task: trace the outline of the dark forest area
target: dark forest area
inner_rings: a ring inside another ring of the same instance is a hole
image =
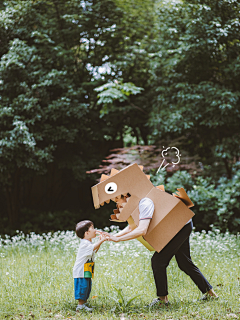
[[[144,172],[151,175],[153,185],[164,184],[168,192],[174,192],[179,187],[184,187],[194,204],[194,224],[197,230],[216,228],[223,232],[227,230],[234,233],[240,232],[240,7],[239,1],[219,0],[154,1],[98,0],[81,1],[77,0],[33,0],[29,1],[9,0],[0,3],[0,196],[1,209],[0,233],[14,235],[17,230],[37,233],[60,230],[73,230],[77,222],[85,218],[93,220],[98,228],[110,227],[109,215],[115,206],[112,202],[96,211],[93,206],[91,190],[102,172],[109,173],[112,166],[118,169],[135,162],[144,166]],[[181,153],[181,164],[157,173],[161,160],[161,153],[165,146],[177,146]]]

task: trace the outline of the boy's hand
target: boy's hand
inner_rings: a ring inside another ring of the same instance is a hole
[[[108,240],[108,237],[106,235],[99,233],[100,235],[99,239],[94,245],[94,249],[95,253],[98,252],[99,249],[101,245],[104,241]]]
[[[97,234],[101,236],[101,235],[110,236],[110,234],[106,232],[97,230],[96,233]]]
[[[102,234],[100,234],[100,240],[101,240],[105,241],[109,239],[109,236]]]

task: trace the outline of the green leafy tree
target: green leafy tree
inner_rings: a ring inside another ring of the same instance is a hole
[[[96,166],[112,147],[117,146],[117,140],[123,136],[125,125],[136,127],[138,118],[143,123],[143,116],[136,113],[137,107],[127,108],[132,101],[128,100],[122,107],[128,112],[121,115],[111,111],[112,105],[102,113],[104,106],[98,103],[97,93],[94,89],[115,79],[124,78],[124,83],[132,82],[129,78],[138,79],[134,72],[127,73],[130,69],[130,55],[132,42],[141,41],[147,33],[140,30],[150,29],[146,22],[141,29],[137,29],[129,23],[130,16],[125,15],[130,9],[123,0],[117,4],[113,0],[89,1],[49,1],[45,0],[33,1],[16,0],[3,2],[0,8],[0,129],[0,185],[7,203],[9,220],[13,228],[17,228],[20,209],[34,202],[31,198],[31,180],[38,174],[53,176],[61,170],[72,180],[84,181],[86,177],[86,170]],[[59,201],[64,190],[57,191],[57,187],[51,182],[46,192],[41,191],[47,200],[52,198],[52,189],[59,193],[55,202]],[[141,21],[146,15],[146,11],[141,11],[142,6],[138,5],[131,19],[141,12]],[[141,86],[133,84],[124,91],[126,95]],[[126,68],[122,68],[127,51],[129,58]],[[134,123],[130,120],[133,113],[135,116]],[[145,54],[141,61],[145,62],[147,58]]]
[[[87,165],[91,164],[91,155],[94,159],[94,152],[91,152],[91,141],[97,136],[92,126],[87,126],[90,122],[88,94],[88,85],[79,85],[82,83],[91,81],[89,72],[76,54],[74,47],[79,44],[79,37],[75,37],[78,27],[63,18],[63,14],[72,13],[75,9],[79,9],[82,15],[85,9],[74,3],[75,8],[64,1],[56,2],[46,1],[30,2],[22,1],[8,2],[6,9],[1,12],[1,33],[4,40],[1,49],[1,60],[0,69],[1,81],[0,85],[1,107],[0,113],[1,137],[0,151],[1,171],[1,185],[5,192],[8,206],[9,220],[12,226],[17,225],[21,200],[21,181],[30,177],[36,172],[42,174],[47,172],[49,163],[55,161],[55,167],[70,169],[72,173],[79,180],[84,179]],[[87,15],[84,21],[88,21]]]
[[[153,91],[159,93],[153,97],[153,108],[151,121],[155,136],[175,138],[180,135],[187,137],[184,147],[193,154],[198,154],[203,164],[211,165],[212,171],[215,163],[218,167],[221,175],[225,170],[227,177],[231,177],[233,163],[240,157],[240,135],[239,131],[240,117],[240,60],[239,53],[240,43],[239,39],[240,25],[240,1],[220,0],[188,0],[183,2],[165,2],[159,6],[157,26],[159,30],[159,36],[153,54],[152,73]]]

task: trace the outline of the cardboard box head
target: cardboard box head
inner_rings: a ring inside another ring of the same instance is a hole
[[[154,187],[150,180],[150,176],[145,175],[142,167],[136,164],[132,164],[121,170],[112,169],[110,176],[102,175],[100,183],[92,187],[93,202],[96,209],[103,205],[111,200],[115,201],[121,197],[126,201],[122,201],[121,206],[114,210],[114,214],[111,216],[111,220],[121,222],[128,221],[132,228],[136,228],[139,224],[139,202],[142,198],[147,197],[153,201],[155,210],[146,235],[138,239],[150,250],[155,250],[160,252],[166,245],[195,214],[189,209],[193,204],[183,188],[178,189],[177,195],[171,195],[165,192],[163,186]]]

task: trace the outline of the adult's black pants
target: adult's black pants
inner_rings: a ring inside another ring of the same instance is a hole
[[[192,220],[182,228],[175,236],[159,253],[155,252],[151,259],[153,273],[157,290],[157,296],[164,296],[168,295],[167,274],[166,269],[174,254],[178,265],[180,269],[190,276],[193,281],[198,287],[202,293],[205,293],[211,289],[212,287],[200,271],[194,264],[191,259],[190,250],[189,237],[193,227]]]

